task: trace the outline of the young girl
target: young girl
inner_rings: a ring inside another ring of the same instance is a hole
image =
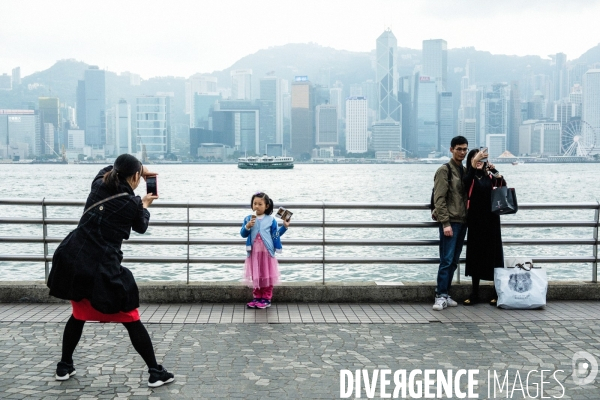
[[[276,220],[271,215],[273,211],[273,201],[264,193],[260,192],[253,195],[251,199],[251,207],[254,213],[245,217],[240,233],[242,237],[247,238],[246,247],[248,256],[245,262],[245,282],[253,288],[253,300],[246,304],[250,308],[259,308],[263,309],[271,306],[273,286],[279,282],[279,276],[278,263],[275,257],[275,252],[281,252],[282,248],[280,237],[286,232],[290,222],[283,220],[283,226],[279,228]]]

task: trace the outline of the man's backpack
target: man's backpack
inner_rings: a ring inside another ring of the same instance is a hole
[[[435,209],[434,198],[434,187],[432,190],[429,208],[431,211],[433,213],[434,209]],[[449,163],[448,163],[443,164],[447,167],[448,172],[447,176],[448,184],[450,185],[452,177],[451,170]],[[435,220],[436,220],[433,216],[433,214],[432,214],[432,218]]]

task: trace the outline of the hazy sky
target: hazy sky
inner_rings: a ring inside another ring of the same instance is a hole
[[[538,55],[544,57],[559,52],[566,53],[569,60],[578,57],[600,41],[600,0],[324,0],[217,0],[171,1],[85,0],[1,0],[0,5],[0,73],[10,73],[13,67],[20,66],[23,76],[48,68],[58,59],[72,58],[116,72],[129,71],[141,74],[142,78],[170,75],[187,77],[197,72],[208,72],[225,69],[244,56],[265,48],[291,43],[313,43],[351,51],[369,51],[374,49],[376,39],[389,25],[397,38],[399,46],[420,49],[424,39],[446,39],[449,49],[470,46],[497,54]]]

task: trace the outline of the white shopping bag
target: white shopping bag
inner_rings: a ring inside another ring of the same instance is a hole
[[[505,268],[495,268],[494,273],[494,279],[496,291],[498,295],[497,307],[509,309],[535,309],[544,307],[546,303],[546,297],[548,282],[545,269],[534,266],[531,259],[520,257],[514,257],[512,258],[505,258]]]

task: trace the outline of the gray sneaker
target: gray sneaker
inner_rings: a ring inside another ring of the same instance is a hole
[[[435,302],[433,306],[433,310],[440,311],[446,308],[447,308],[448,305],[447,298],[443,297],[436,297],[435,300]]]
[[[447,301],[447,306],[450,307],[455,307],[459,304],[457,302],[450,298],[452,297],[448,296]]]

